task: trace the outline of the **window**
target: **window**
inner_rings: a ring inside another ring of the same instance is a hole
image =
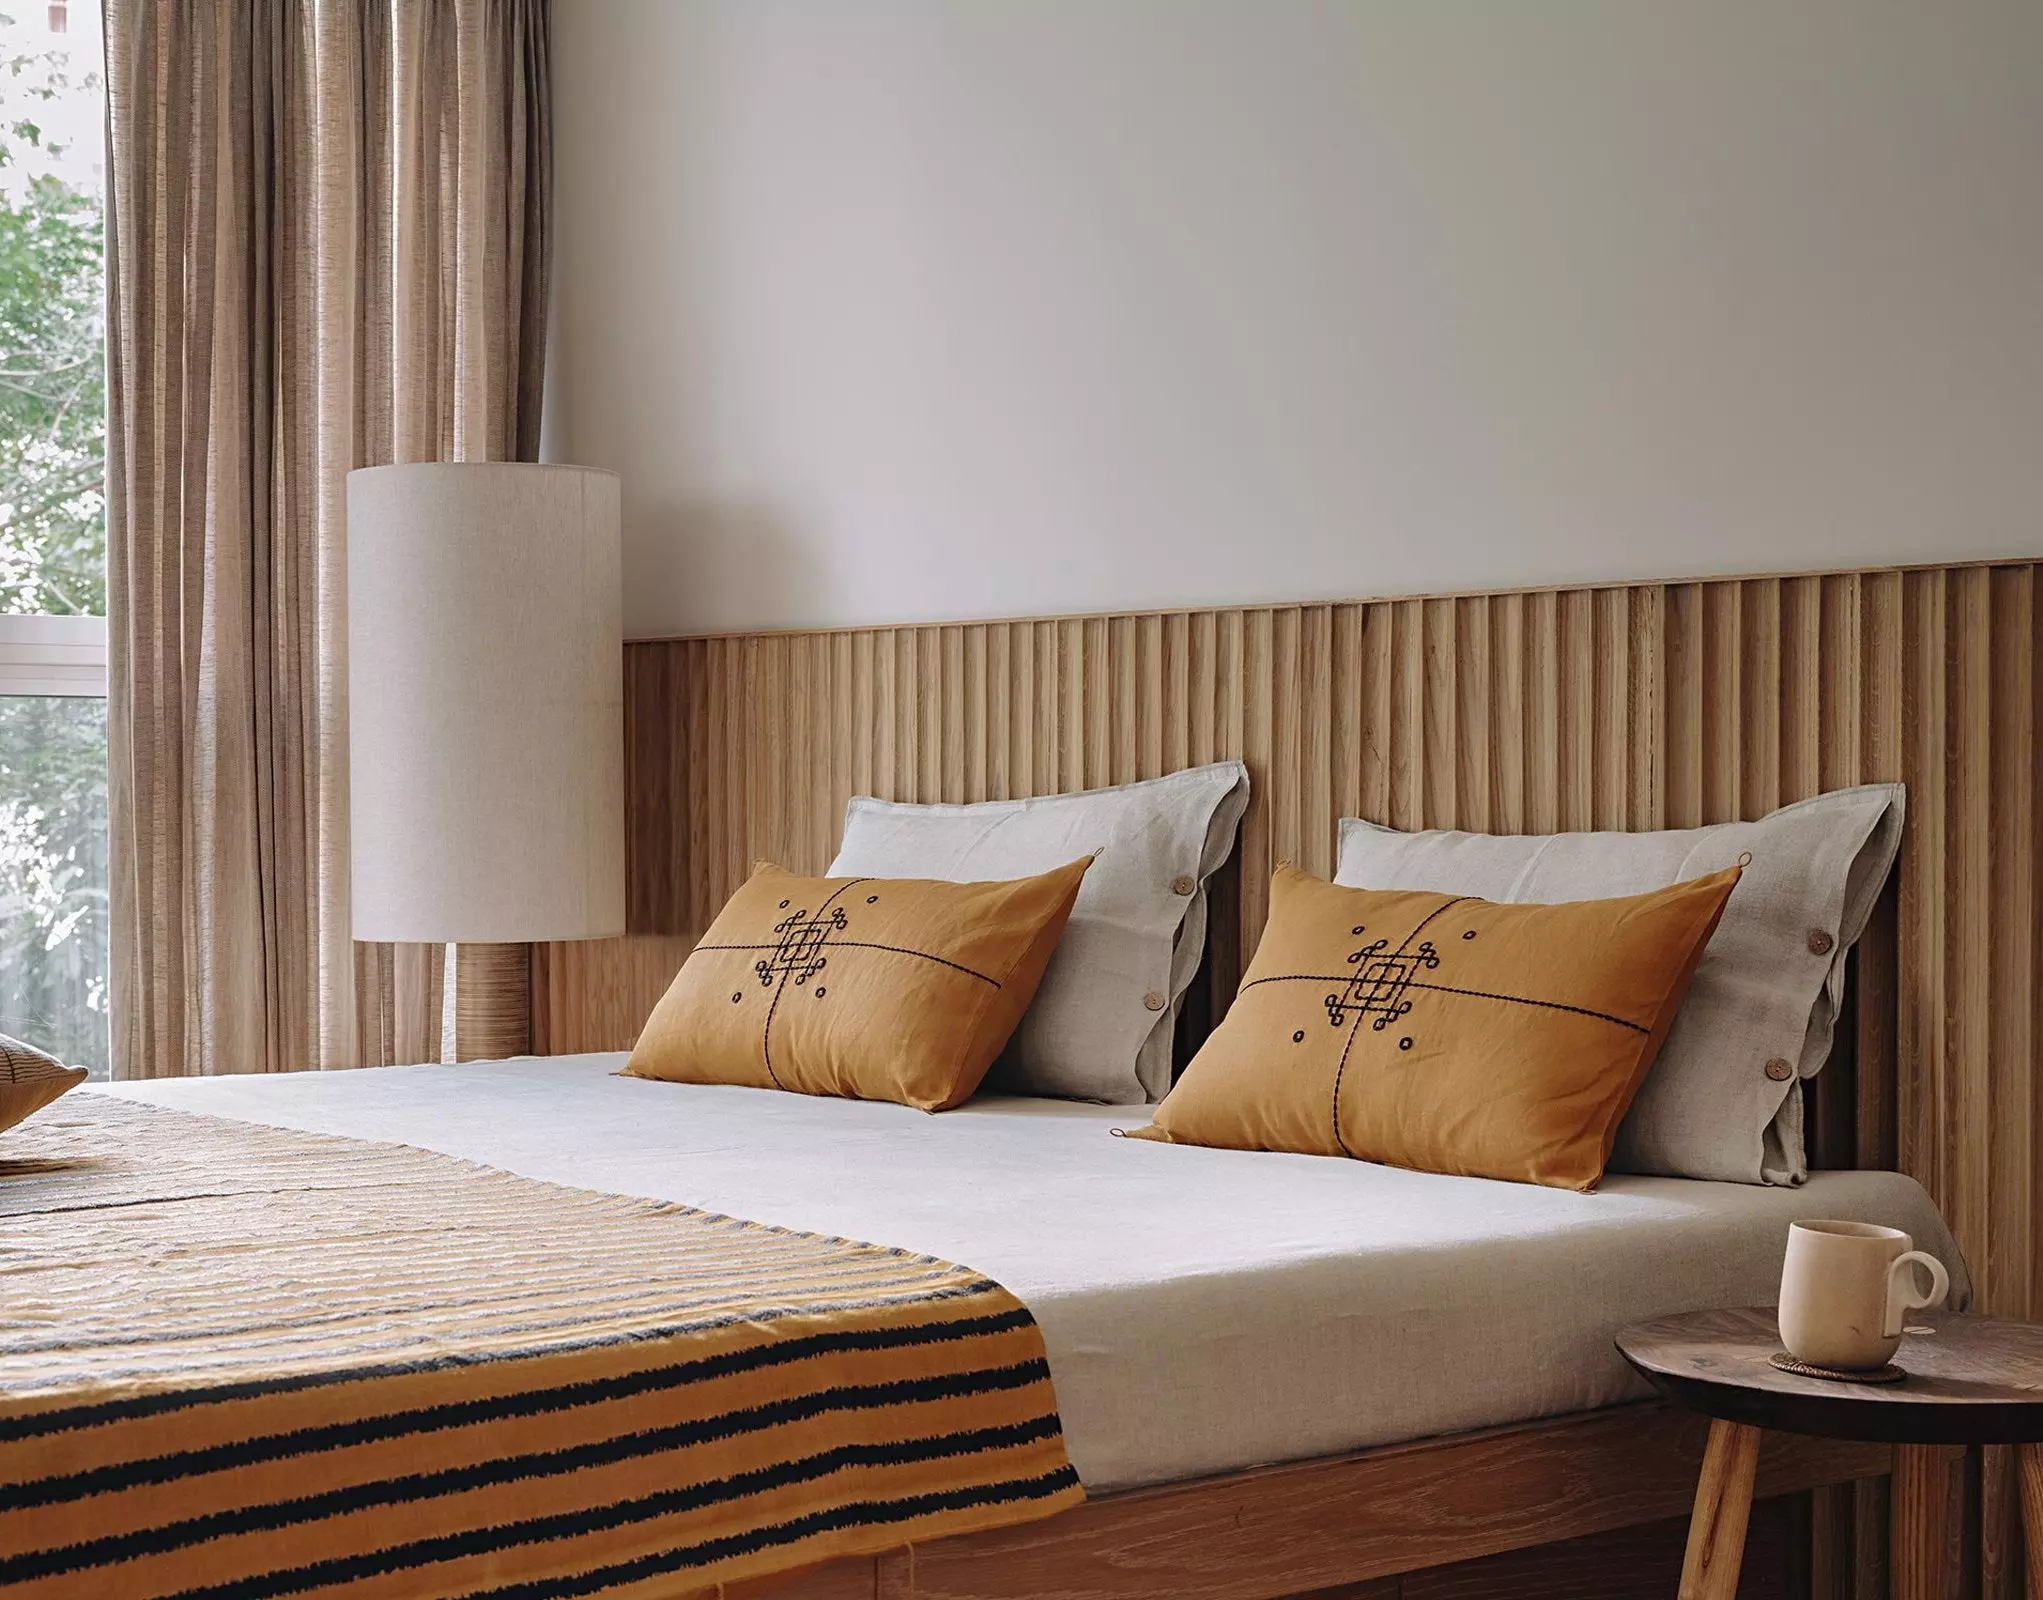
[[[0,1029],[105,1077],[108,1064],[108,875],[104,477],[105,445],[103,201],[104,104],[98,7],[49,4],[0,13]]]

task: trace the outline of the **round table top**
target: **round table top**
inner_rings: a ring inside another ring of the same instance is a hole
[[[1947,1444],[2043,1442],[2043,1325],[1945,1312],[1913,1312],[1895,1361],[1908,1375],[1899,1383],[1865,1384],[1800,1376],[1772,1367],[1768,1358],[1782,1348],[1772,1307],[1687,1313],[1627,1327],[1616,1336],[1617,1349],[1663,1394],[1693,1411],[1752,1426],[1829,1437],[1896,1443]]]

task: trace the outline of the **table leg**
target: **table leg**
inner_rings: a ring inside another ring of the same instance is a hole
[[[2027,1578],[2026,1585],[2029,1600],[2043,1600],[2043,1444],[2029,1443],[2020,1446],[2018,1452],[2019,1493],[2023,1523]]]
[[[1890,1525],[1890,1562],[1893,1600],[1943,1600],[1959,1592],[1963,1554],[1957,1539],[1963,1524],[1963,1446],[1906,1444],[1895,1447]]]
[[[1755,1427],[1713,1419],[1697,1488],[1678,1600],[1734,1600],[1739,1580],[1754,1484],[1761,1431]]]

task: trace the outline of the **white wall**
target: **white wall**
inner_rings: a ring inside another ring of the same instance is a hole
[[[2019,0],[558,0],[555,15],[559,245],[552,455],[623,473],[631,635],[1325,597],[2043,552],[2043,2]]]

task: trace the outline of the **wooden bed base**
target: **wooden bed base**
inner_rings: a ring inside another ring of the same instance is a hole
[[[1687,1514],[1695,1492],[1708,1423],[1653,1402],[1392,1446],[1351,1455],[1106,1496],[1044,1521],[834,1564],[729,1591],[781,1600],[1223,1600],[1278,1600]],[[1757,1494],[1771,1497],[1887,1474],[1891,1451],[1884,1445],[1769,1435],[1760,1459]]]

